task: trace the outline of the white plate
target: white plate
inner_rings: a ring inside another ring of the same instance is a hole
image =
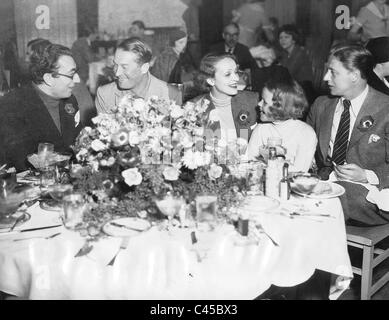
[[[251,214],[250,215],[259,213],[275,209],[275,208],[279,207],[280,203],[278,200],[266,196],[258,195],[256,196],[251,196],[247,197],[243,205],[240,209],[247,211]]]
[[[317,199],[326,199],[338,197],[344,194],[345,192],[345,188],[333,182],[321,181],[317,184],[327,184],[331,187],[332,191],[331,193],[327,193],[319,194],[315,193],[307,194],[302,193],[294,188],[293,189],[293,184],[291,184],[292,191],[297,194],[304,197],[308,198]]]
[[[129,217],[127,218],[122,218],[111,221],[107,223],[103,226],[103,231],[107,234],[111,236],[118,237],[125,237],[137,235],[141,232],[148,230],[151,226],[151,223],[149,221],[135,217]],[[124,227],[117,226],[112,224],[116,224],[124,226]]]

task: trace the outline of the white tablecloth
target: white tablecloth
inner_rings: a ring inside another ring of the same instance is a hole
[[[259,214],[257,219],[261,222],[264,229],[280,246],[276,247],[263,233],[258,243],[242,245],[243,238],[229,225],[220,226],[213,232],[196,232],[198,240],[197,250],[203,258],[200,263],[191,243],[190,229],[174,229],[171,234],[156,227],[131,239],[126,250],[122,250],[113,266],[106,266],[120,247],[121,239],[109,237],[94,244],[94,249],[86,256],[74,258],[85,241],[78,233],[66,230],[62,227],[40,231],[0,235],[0,290],[18,296],[33,299],[253,299],[266,290],[273,284],[279,286],[295,286],[309,279],[317,268],[337,275],[338,293],[347,288],[353,275],[347,249],[345,228],[340,202],[337,198],[319,201],[303,199],[293,200],[296,205],[303,205],[315,212],[331,213],[335,218],[290,218],[280,214],[280,210]],[[18,229],[24,229],[38,225],[57,224],[59,213],[47,212],[35,206],[30,208],[32,219]],[[40,238],[14,242],[16,238],[58,233],[62,234],[48,241]],[[290,203],[281,205],[290,207]]]

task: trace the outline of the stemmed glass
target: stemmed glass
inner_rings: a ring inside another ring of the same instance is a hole
[[[17,184],[16,175],[15,173],[7,173],[0,175],[0,223],[6,225],[12,224],[17,220],[13,215],[23,201],[25,196],[24,193],[15,193],[13,192]]]
[[[48,202],[47,204],[52,207],[62,207],[62,202],[64,197],[72,193],[73,189],[73,186],[69,184],[57,184],[59,183],[48,186],[48,190],[47,190],[49,194],[52,198],[54,202]]]
[[[168,217],[168,225],[167,229],[170,231],[173,226],[172,223],[173,218],[177,215],[182,207],[185,203],[184,198],[180,197],[167,196],[167,197],[161,200],[156,200],[155,202],[158,208],[161,212],[164,215]]]

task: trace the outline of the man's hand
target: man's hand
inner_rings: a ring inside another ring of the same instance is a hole
[[[345,164],[343,165],[334,165],[334,170],[338,179],[341,180],[348,180],[356,182],[364,183],[368,183],[365,170],[355,164]]]

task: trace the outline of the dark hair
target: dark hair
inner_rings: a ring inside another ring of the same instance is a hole
[[[201,92],[210,92],[210,86],[206,80],[215,76],[216,69],[215,67],[218,62],[224,59],[228,58],[233,60],[237,63],[236,56],[226,53],[219,54],[215,53],[209,53],[203,57],[200,63],[199,69],[194,79],[194,83],[196,88]]]
[[[235,27],[238,31],[239,32],[240,32],[240,28],[238,24],[234,22],[229,22],[231,23],[226,24],[223,29],[223,33],[225,33],[226,28],[230,26],[231,26]]]
[[[37,39],[30,40],[27,44],[27,48],[30,47],[32,52],[36,52],[41,53],[44,49],[46,47],[52,43],[49,40],[41,38],[37,38]]]
[[[361,45],[357,44],[340,43],[332,47],[329,54],[329,60],[333,57],[340,61],[345,69],[350,71],[359,70],[362,78],[367,80],[367,76],[371,73],[375,66],[375,61],[373,55],[365,48]]]
[[[136,25],[137,26],[141,29],[146,29],[144,22],[140,20],[136,20],[132,22],[132,25]]]
[[[68,56],[73,57],[70,49],[64,46],[56,44],[49,44],[40,51],[34,51],[31,56],[30,60],[30,64],[29,68],[32,81],[37,84],[44,83],[43,76],[47,73],[53,73],[59,70],[58,61],[61,56]]]
[[[301,45],[302,43],[302,38],[296,26],[291,24],[285,24],[287,25],[283,25],[279,30],[278,37],[283,32],[287,34],[292,36],[292,39],[297,43],[295,44]]]
[[[273,93],[273,106],[269,107],[269,110],[274,120],[298,119],[303,117],[308,107],[308,103],[303,88],[290,76],[286,76],[284,73],[282,76],[275,74],[265,83],[264,88]]]
[[[117,49],[121,49],[125,51],[132,52],[137,55],[137,62],[139,65],[143,65],[144,63],[148,63],[151,61],[152,57],[152,53],[151,49],[146,43],[142,42],[139,38],[135,37],[134,37],[123,40],[118,46]]]

